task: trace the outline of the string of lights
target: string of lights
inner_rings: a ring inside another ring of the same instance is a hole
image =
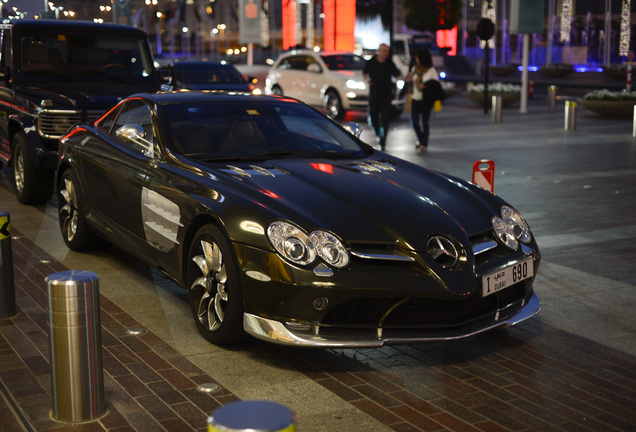
[[[623,0],[622,3],[621,16],[620,31],[619,54],[621,56],[627,56],[629,52],[630,43],[631,35],[630,16],[631,6],[631,0]]]
[[[570,42],[571,25],[573,2],[573,0],[562,0],[561,10],[560,33],[560,40],[563,44],[563,42]]]

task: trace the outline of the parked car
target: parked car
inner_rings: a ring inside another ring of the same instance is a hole
[[[124,97],[136,92],[155,92],[160,89],[160,83],[154,67],[146,33],[130,26],[66,20],[45,20],[23,19],[0,24],[0,145],[0,162],[11,166],[15,181],[15,192],[20,203],[37,204],[46,202],[51,198],[54,188],[54,174],[60,137],[75,123],[90,119],[95,120]]]
[[[201,60],[176,60],[167,67],[168,84],[176,91],[185,90],[222,90],[248,92],[254,92],[256,88],[252,83],[252,79],[247,78],[232,65],[224,61],[220,62]]]
[[[362,76],[362,71],[366,62],[364,58],[355,54],[346,52],[322,52],[318,53],[310,50],[293,50],[278,57],[269,72],[266,80],[265,93],[294,97],[314,106],[323,108],[328,116],[338,119],[343,118],[347,110],[367,110],[368,106],[369,89]],[[407,97],[404,81],[398,80],[394,89],[393,106],[394,115],[398,115],[405,109]]]
[[[540,263],[540,251],[524,218],[503,199],[471,183],[406,162],[369,146],[340,125],[309,106],[291,98],[220,92],[179,92],[129,96],[96,122],[74,126],[62,139],[57,181],[60,228],[67,246],[74,251],[94,247],[104,239],[164,272],[188,292],[191,311],[199,331],[209,341],[220,344],[241,341],[246,333],[271,342],[300,346],[381,346],[385,344],[453,339],[519,323],[537,314],[541,305],[532,288]]]

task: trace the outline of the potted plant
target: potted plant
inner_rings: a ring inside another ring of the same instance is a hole
[[[553,78],[562,78],[574,72],[574,68],[571,64],[561,63],[551,63],[549,64],[544,64],[539,68],[539,72],[544,75]]]
[[[636,92],[618,91],[610,91],[606,89],[602,89],[586,93],[579,101],[581,105],[593,112],[605,117],[626,118],[631,118],[634,114],[634,106],[636,103]]]
[[[502,102],[504,107],[519,100],[520,96],[521,88],[519,85],[500,82],[493,82],[495,83],[490,83],[488,87],[489,99],[488,103],[491,104],[491,96],[500,95],[502,96]],[[469,87],[465,95],[468,99],[477,104],[484,105],[485,89],[484,84],[476,84]]]

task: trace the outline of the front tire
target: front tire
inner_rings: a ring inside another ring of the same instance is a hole
[[[280,86],[276,85],[275,84],[272,88],[271,93],[273,95],[283,96],[284,93],[283,92]]]
[[[25,204],[42,204],[48,202],[53,192],[54,180],[54,172],[51,170],[41,170],[36,168],[32,161],[28,146],[26,137],[23,132],[18,132],[13,139],[13,149],[12,160],[13,172],[15,183],[15,192],[19,202]]]
[[[334,119],[341,119],[344,117],[345,111],[343,108],[341,98],[335,90],[328,90],[325,94],[323,101],[324,110],[328,116]]]
[[[214,344],[229,344],[241,342],[247,337],[243,329],[243,306],[241,289],[236,261],[229,241],[218,227],[211,225],[206,225],[199,229],[190,248],[187,265],[187,278],[188,294],[191,310],[196,326],[205,339]]]
[[[59,222],[64,241],[71,250],[77,251],[96,248],[103,245],[104,242],[93,233],[88,226],[85,217],[84,203],[81,202],[82,197],[73,170],[69,168],[62,175],[58,188],[59,193],[58,198],[58,214]]]

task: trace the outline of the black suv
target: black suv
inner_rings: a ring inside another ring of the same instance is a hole
[[[59,142],[60,137],[75,123],[95,120],[124,97],[136,92],[156,92],[161,88],[146,35],[142,30],[120,24],[98,24],[90,22],[47,20],[15,20],[0,25],[0,162],[12,166],[18,200],[23,203],[36,204],[47,202],[52,195]]]

